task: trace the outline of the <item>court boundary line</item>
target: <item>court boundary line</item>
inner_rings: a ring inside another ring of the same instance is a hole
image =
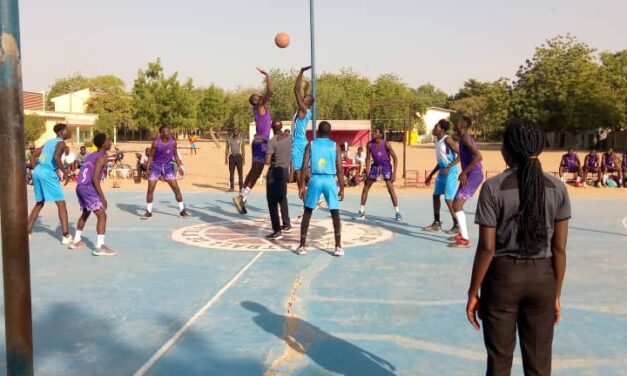
[[[265,252],[261,251],[254,257],[232,278],[208,301],[173,335],[134,373],[134,376],[142,376],[154,366],[175,344],[190,327],[215,304],[228,289],[238,281],[241,277]]]

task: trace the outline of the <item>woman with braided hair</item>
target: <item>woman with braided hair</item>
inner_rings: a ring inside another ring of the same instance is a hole
[[[482,320],[484,340],[487,351],[487,375],[510,375],[517,331],[519,336],[525,375],[549,375],[551,371],[551,360],[553,328],[560,320],[560,296],[565,271],[568,222],[571,215],[569,198],[564,184],[552,176],[544,173],[538,157],[545,146],[545,136],[533,122],[517,120],[508,125],[505,132],[502,153],[509,170],[486,181],[481,190],[475,220],[480,227],[479,241],[475,256],[470,287],[468,292],[467,317],[473,327],[479,331],[480,325],[476,315]]]

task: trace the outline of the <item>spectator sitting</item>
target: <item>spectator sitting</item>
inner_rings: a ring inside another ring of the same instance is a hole
[[[341,145],[341,159],[343,162],[347,161],[351,161],[351,159],[348,144],[345,142],[344,141]]]
[[[565,183],[566,179],[564,175],[566,172],[575,174],[576,179],[575,186],[581,186],[581,182],[582,168],[581,163],[578,156],[573,148],[569,148],[567,153],[563,155],[560,163],[559,174],[560,180]]]
[[[75,176],[75,171],[77,167],[76,164],[76,157],[75,153],[72,152],[68,146],[66,146],[62,155],[61,160],[63,164],[65,169],[68,170],[71,176]]]
[[[359,146],[357,152],[355,155],[353,160],[354,164],[358,164],[359,165],[359,169],[360,175],[362,174],[365,166],[366,160],[366,154],[364,151],[363,147]]]
[[[147,173],[147,164],[150,151],[150,148],[146,148],[144,154],[136,153],[137,161],[137,168],[140,175],[145,177]]]
[[[82,167],[83,164],[85,160],[89,154],[85,146],[81,146],[80,149],[80,151],[76,158],[78,168]]]

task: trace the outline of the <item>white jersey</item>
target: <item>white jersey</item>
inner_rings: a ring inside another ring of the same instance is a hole
[[[445,168],[453,162],[455,158],[455,152],[447,146],[445,140],[450,136],[446,135],[435,142],[435,150],[437,162],[441,168]]]

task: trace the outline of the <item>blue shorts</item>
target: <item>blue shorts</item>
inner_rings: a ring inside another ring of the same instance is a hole
[[[457,166],[453,166],[449,171],[447,175],[443,176],[438,173],[436,180],[435,189],[433,195],[436,196],[444,195],[446,200],[453,200],[457,192],[458,184],[458,170]]]
[[[49,202],[64,201],[64,196],[58,176],[55,171],[48,169],[39,167],[34,169],[32,177],[33,179],[33,184],[36,202]]]
[[[306,146],[307,146],[307,142],[293,142],[291,151],[292,167],[294,171],[302,169],[305,150]]]
[[[308,184],[304,203],[306,208],[315,209],[317,205],[320,195],[324,195],[325,199],[330,210],[334,210],[339,209],[339,205],[338,186],[334,175],[313,175]]]

